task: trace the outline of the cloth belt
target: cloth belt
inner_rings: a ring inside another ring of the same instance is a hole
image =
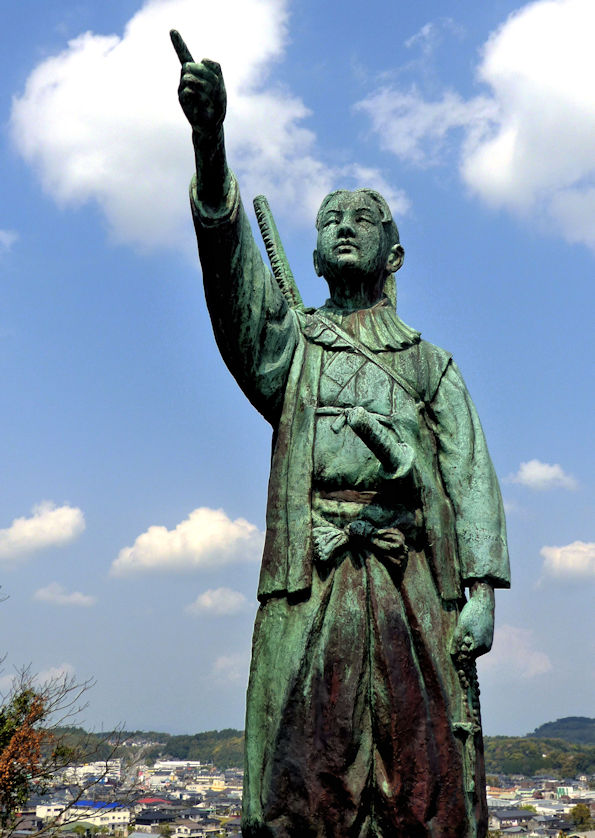
[[[349,551],[353,557],[365,558],[372,554],[385,565],[391,574],[402,571],[407,561],[408,549],[403,533],[396,527],[378,529],[368,522],[357,520],[342,528],[329,524],[314,526],[312,532],[317,561],[323,564],[342,561]]]

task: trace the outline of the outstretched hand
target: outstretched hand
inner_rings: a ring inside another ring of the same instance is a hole
[[[218,63],[205,58],[200,62],[195,62],[181,35],[175,30],[170,30],[170,37],[181,64],[181,76],[178,92],[179,101],[186,117],[195,133],[204,137],[216,135],[224,120],[226,112],[226,92],[220,65]]]

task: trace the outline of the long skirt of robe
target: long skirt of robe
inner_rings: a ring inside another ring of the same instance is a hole
[[[403,578],[396,583],[378,557],[347,554],[335,566],[314,571],[310,596],[298,602],[273,597],[261,606],[256,618],[247,704],[245,771],[242,826],[244,838],[482,838],[488,829],[481,733],[468,733],[470,694],[461,684],[450,654],[450,643],[462,603],[446,603],[440,598],[423,552],[410,552]]]

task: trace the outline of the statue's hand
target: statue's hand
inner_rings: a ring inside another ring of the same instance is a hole
[[[370,425],[370,418],[368,413],[362,406],[356,406],[358,407],[348,408],[345,412],[345,417],[348,425],[357,433],[362,433],[368,430]]]
[[[394,432],[386,428],[371,414],[361,406],[346,409],[345,416],[347,423],[365,443],[388,471],[393,473],[395,477],[402,477],[410,471],[413,463],[414,455],[413,449],[405,443],[399,442]]]
[[[226,92],[220,65],[206,58],[199,62],[195,62],[180,34],[175,30],[171,30],[170,35],[172,42],[182,66],[178,95],[181,106],[195,134],[203,138],[217,135],[225,117],[226,111]]]
[[[493,589],[487,582],[476,582],[472,588],[470,598],[461,611],[452,642],[452,655],[462,662],[466,659],[473,659],[489,651],[492,645],[494,629],[494,594]]]

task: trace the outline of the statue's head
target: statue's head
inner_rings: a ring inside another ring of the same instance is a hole
[[[405,252],[400,244],[398,230],[387,203],[379,193],[370,189],[359,189],[354,191],[340,190],[330,193],[323,201],[317,215],[316,226],[318,233],[314,261],[316,273],[327,280],[332,296],[348,297],[352,294],[370,296],[370,302],[382,292],[387,278],[401,267]]]

